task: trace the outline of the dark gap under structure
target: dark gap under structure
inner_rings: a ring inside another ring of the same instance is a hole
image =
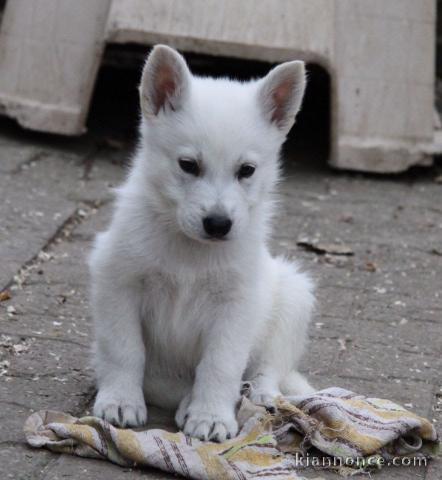
[[[121,45],[112,44],[107,47],[102,65],[99,71],[88,119],[88,129],[92,134],[111,138],[118,141],[134,143],[136,137],[139,114],[138,85],[143,65],[149,48],[135,44]],[[283,147],[283,158],[288,166],[299,165],[308,168],[308,164],[325,165],[330,153],[330,119],[331,115],[330,100],[331,87],[329,73],[317,64],[308,64],[308,85],[302,109],[298,115],[296,123],[291,130]],[[193,73],[204,76],[227,77],[245,81],[263,76],[275,65],[267,62],[224,57],[219,57],[190,53],[183,53]]]

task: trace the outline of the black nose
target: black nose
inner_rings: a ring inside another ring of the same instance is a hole
[[[225,236],[230,230],[232,225],[232,221],[227,216],[217,215],[209,216],[203,219],[203,223],[204,229],[209,236],[215,238],[221,238]]]

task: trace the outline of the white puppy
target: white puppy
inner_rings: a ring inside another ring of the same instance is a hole
[[[241,381],[248,380],[253,384],[252,399],[265,404],[278,395],[310,392],[312,388],[296,369],[306,338],[306,332],[314,301],[312,281],[284,258],[270,256],[268,245],[274,208],[275,186],[278,180],[280,148],[300,107],[306,83],[304,62],[294,61],[277,66],[265,78],[245,83],[224,79],[200,78],[192,76],[182,56],[169,47],[160,45],[154,48],[145,65],[140,88],[142,117],[140,129],[141,139],[128,178],[117,193],[116,209],[109,229],[98,235],[90,261],[92,280],[92,301],[96,340],[94,359],[98,390],[93,413],[121,426],[143,425],[147,419],[146,403],[176,409],[176,423],[185,433],[199,438],[221,441],[237,433],[235,407],[240,395]]]

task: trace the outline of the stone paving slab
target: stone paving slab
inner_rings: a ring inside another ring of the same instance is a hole
[[[54,460],[54,455],[49,452],[44,452],[31,449],[21,443],[2,443],[0,450],[0,470],[2,480],[24,480],[43,479],[45,474],[45,468],[50,462]]]
[[[364,394],[388,398],[407,405],[433,420],[440,432],[442,307],[440,299],[442,280],[442,256],[430,253],[442,236],[442,211],[434,200],[442,193],[442,187],[431,180],[437,172],[384,179],[377,177],[335,173],[325,169],[295,166],[288,170],[288,178],[282,185],[283,196],[272,247],[275,252],[297,259],[312,273],[318,284],[318,309],[310,330],[310,343],[302,367],[317,388],[338,385]],[[157,472],[124,469],[102,462],[52,454],[46,451],[29,449],[23,442],[22,424],[30,412],[49,407],[81,416],[90,410],[94,389],[89,360],[91,321],[88,306],[88,275],[85,261],[95,232],[104,229],[111,213],[112,188],[122,179],[129,152],[97,148],[89,139],[67,143],[20,133],[0,135],[0,195],[7,200],[0,207],[1,228],[0,243],[0,289],[10,284],[12,299],[0,303],[0,362],[5,362],[0,379],[0,478],[48,480],[71,478],[96,479],[173,478]],[[301,236],[349,245],[354,252],[353,256],[320,255],[296,244]],[[440,462],[434,462],[427,468],[390,468],[373,476],[380,479],[440,478]],[[338,478],[334,474],[309,470],[308,477]],[[169,422],[157,412],[149,411],[156,426]]]
[[[154,469],[135,469],[123,468],[104,461],[90,459],[83,461],[79,465],[79,459],[71,456],[63,455],[56,461],[52,463],[45,469],[44,480],[61,480],[72,479],[93,480],[126,480],[139,479],[160,480],[178,478]]]
[[[82,158],[77,155],[38,150],[33,154],[30,148],[28,159],[34,158],[38,155],[39,160],[31,160],[15,170],[0,174],[0,191],[4,200],[0,204],[0,256],[3,260],[0,275],[0,285],[4,285],[20,268],[42,250],[47,242],[55,235],[60,227],[79,209],[81,214],[81,205],[93,202],[102,203],[112,198],[108,190],[121,176],[121,168],[117,168],[108,162],[104,163],[97,158],[88,180],[84,179],[84,168],[82,164]],[[23,154],[20,149],[15,149],[20,160]],[[9,158],[14,157],[7,152]],[[13,235],[14,241],[10,240]],[[119,175],[115,176],[117,170]]]

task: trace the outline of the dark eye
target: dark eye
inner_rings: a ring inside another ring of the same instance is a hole
[[[185,172],[192,175],[197,176],[200,174],[200,169],[199,165],[197,161],[189,158],[179,158],[178,161],[180,168]]]
[[[252,176],[255,171],[256,167],[250,164],[244,164],[240,166],[240,167],[237,174],[238,179],[248,178]]]

